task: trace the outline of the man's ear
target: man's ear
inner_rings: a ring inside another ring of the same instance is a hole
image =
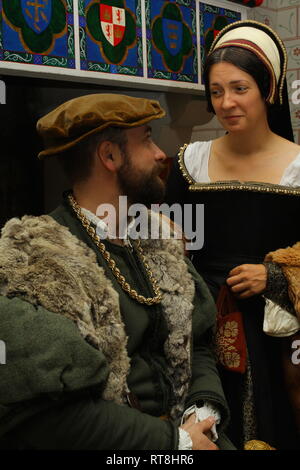
[[[109,141],[103,141],[98,145],[97,150],[97,157],[101,162],[106,169],[111,172],[115,172],[119,169],[121,162],[121,158],[120,151],[118,145]]]

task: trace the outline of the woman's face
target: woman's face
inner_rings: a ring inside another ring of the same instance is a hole
[[[240,132],[254,130],[263,121],[267,122],[267,115],[266,106],[259,89],[253,77],[230,63],[226,62],[221,62],[211,67],[209,75],[209,87],[212,105],[219,121],[227,132]]]

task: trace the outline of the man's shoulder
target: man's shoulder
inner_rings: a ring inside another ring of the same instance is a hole
[[[24,236],[25,233],[34,231],[35,236],[39,235],[44,236],[46,231],[57,230],[60,232],[70,231],[72,233],[74,226],[76,226],[76,217],[74,220],[74,215],[68,210],[67,205],[63,203],[47,214],[43,214],[38,216],[30,215],[25,215],[21,217],[14,217],[8,220],[2,228],[0,235],[0,240],[2,243],[4,239],[13,239],[17,236]]]
[[[31,239],[45,236],[45,232],[53,232],[60,231],[65,232],[66,228],[56,221],[52,216],[44,214],[39,216],[25,215],[20,218],[15,217],[7,221],[1,231],[1,244],[11,242],[11,243],[20,247],[24,243],[30,243]]]
[[[62,203],[49,213],[48,215],[58,223],[62,225],[63,225],[67,226],[71,219],[72,218],[70,212],[64,203]]]

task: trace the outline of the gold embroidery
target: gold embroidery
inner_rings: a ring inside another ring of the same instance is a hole
[[[252,440],[247,442],[246,442],[244,446],[244,450],[277,450],[269,444],[263,441],[257,440]]]
[[[216,335],[217,355],[220,362],[226,366],[231,368],[235,368],[240,367],[241,357],[237,349],[234,345],[235,341],[238,336],[238,323],[235,321],[226,321],[218,330]]]

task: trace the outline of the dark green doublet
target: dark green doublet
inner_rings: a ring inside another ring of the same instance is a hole
[[[50,214],[56,222],[69,228],[70,232],[96,252],[97,259],[119,295],[120,309],[128,339],[127,350],[131,365],[127,379],[130,390],[138,397],[143,413],[126,405],[120,405],[102,398],[102,394],[109,371],[107,362],[103,354],[83,339],[76,325],[69,319],[18,298],[0,297],[0,309],[1,339],[7,344],[7,365],[0,365],[0,448],[51,449],[178,449],[178,423],[157,419],[158,416],[168,414],[173,398],[163,347],[168,331],[161,305],[151,306],[141,305],[132,299],[122,290],[93,242],[66,203]],[[208,400],[220,410],[222,417],[219,446],[226,449],[234,448],[222,433],[228,419],[228,411],[211,348],[211,337],[215,322],[215,307],[211,296],[202,279],[187,259],[189,271],[197,285],[192,318],[193,328],[193,347],[192,378],[186,402],[187,407],[200,400]],[[146,296],[153,295],[146,273],[140,261],[130,249],[105,242],[107,247],[127,281],[140,293]]]

